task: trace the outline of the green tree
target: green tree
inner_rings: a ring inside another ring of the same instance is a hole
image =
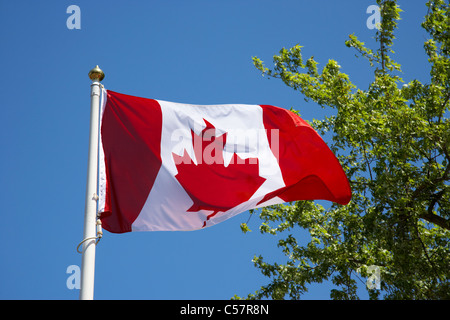
[[[266,76],[280,79],[288,86],[300,92],[307,101],[312,101],[323,108],[332,108],[334,115],[313,121],[312,125],[320,134],[330,134],[330,147],[339,159],[350,181],[353,193],[352,200],[347,206],[333,204],[328,209],[310,200],[268,207],[259,211],[262,222],[259,232],[279,235],[278,246],[286,256],[284,263],[266,262],[262,256],[254,257],[254,265],[271,281],[246,298],[298,299],[307,291],[309,285],[329,280],[335,285],[330,294],[331,299],[357,299],[358,282],[370,276],[367,268],[374,265],[380,268],[381,290],[367,288],[370,299],[450,299],[450,248],[449,244],[450,226],[450,122],[448,118],[450,91],[450,5],[443,0],[431,0],[427,2],[428,11],[422,24],[430,37],[424,45],[430,67],[430,78],[427,84],[415,80],[405,83],[399,76],[402,67],[391,57],[395,31],[401,10],[394,0],[379,0],[381,23],[375,38],[379,47],[375,50],[369,48],[353,34],[345,44],[367,60],[375,78],[366,90],[355,87],[336,61],[330,60],[320,72],[314,57],[304,60],[300,44],[273,56],[274,66],[271,70],[257,57],[253,58],[254,65]],[[306,231],[310,236],[309,244],[301,245],[297,239],[300,233]],[[247,224],[242,224],[243,232],[249,231]]]

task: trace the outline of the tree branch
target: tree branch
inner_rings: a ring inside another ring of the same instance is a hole
[[[427,251],[426,247],[421,238],[419,228],[418,230],[417,224],[415,224],[415,228],[417,233],[417,237],[420,243],[421,243],[422,249],[433,271],[436,274],[437,278],[441,280],[442,282],[442,279],[437,271],[435,266],[430,257]]]
[[[439,226],[445,229],[450,230],[450,221],[435,214],[427,212],[428,213],[421,214],[419,217],[429,222]]]
[[[441,123],[441,119],[444,113],[445,107],[445,106],[449,101],[450,97],[450,93],[449,93],[444,101],[444,103],[442,105],[441,109],[441,113],[439,114],[438,123],[439,124]]]
[[[371,181],[372,182],[373,180],[370,164],[367,157],[365,148],[364,143],[363,145],[361,141],[360,142],[362,145],[363,153],[365,160],[366,164],[368,168]]]
[[[417,187],[416,189],[412,194],[412,200],[416,199],[421,193],[423,191],[441,182],[446,181],[450,178],[450,162],[449,162],[442,176],[438,178],[437,178],[430,182],[426,182]],[[445,149],[444,148],[444,153],[449,160],[450,160],[450,158],[447,153]]]

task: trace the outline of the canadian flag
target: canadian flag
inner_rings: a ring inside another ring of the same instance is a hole
[[[103,95],[99,150],[99,209],[103,227],[110,232],[195,230],[214,225],[249,209],[298,200],[327,200],[345,205],[351,200],[351,190],[346,176],[335,156],[314,129],[294,113],[274,106],[233,104],[223,105],[192,105],[142,98],[104,90]]]

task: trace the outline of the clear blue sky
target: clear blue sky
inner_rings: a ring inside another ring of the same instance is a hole
[[[272,56],[282,48],[301,43],[306,59],[313,54],[322,67],[329,59],[336,59],[354,83],[365,89],[373,76],[367,62],[355,56],[355,51],[346,47],[344,42],[352,32],[368,44],[374,44],[375,31],[367,28],[367,7],[376,2],[372,0],[333,1],[279,0],[105,1],[0,1],[0,102],[2,125],[0,129],[0,178],[0,243],[0,299],[78,299],[79,291],[66,288],[67,266],[81,264],[81,255],[76,252],[76,245],[82,240],[90,110],[90,81],[86,73],[98,63],[107,75],[103,83],[107,89],[138,96],[194,104],[242,103],[267,104],[298,109],[304,119],[322,118],[328,111],[304,101],[302,96],[277,80],[263,78],[252,64],[251,57],[258,56],[270,66]],[[269,261],[284,259],[276,246],[277,237],[259,234],[259,220],[254,215],[248,225],[254,232],[243,234],[238,226],[250,217],[248,211],[211,228],[192,232],[148,232],[117,235],[106,232],[97,249],[95,299],[230,299],[234,294],[245,296],[268,282],[253,265],[251,259],[260,253]],[[425,1],[401,1],[403,11],[394,47],[396,60],[402,64],[406,81],[416,78],[427,82],[429,70],[423,48],[427,35],[420,25],[426,12]],[[73,3],[81,8],[81,30],[68,30],[66,8]],[[330,282],[312,286],[305,299],[329,299]]]

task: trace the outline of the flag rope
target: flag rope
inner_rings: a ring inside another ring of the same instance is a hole
[[[97,217],[96,226],[97,230],[97,234],[96,237],[89,237],[84,239],[78,244],[77,248],[77,252],[81,254],[83,252],[79,250],[80,246],[86,241],[91,240],[96,240],[95,244],[96,246],[101,239],[103,234],[102,228],[102,224],[100,219],[98,215]]]

